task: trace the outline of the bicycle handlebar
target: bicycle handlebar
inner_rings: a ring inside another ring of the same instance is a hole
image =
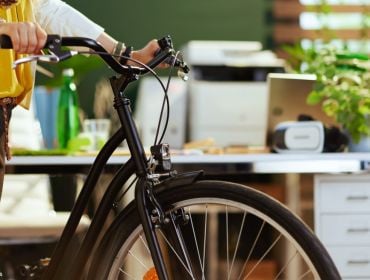
[[[19,63],[23,63],[28,61],[37,60],[52,62],[58,62],[69,58],[78,53],[78,51],[64,50],[63,51],[62,46],[69,47],[86,47],[92,50],[102,58],[106,63],[110,67],[116,72],[120,74],[124,74],[128,73],[141,75],[146,73],[150,70],[144,67],[123,65],[109,53],[104,48],[100,43],[92,39],[81,37],[61,37],[57,35],[48,35],[44,49],[47,49],[52,55],[47,56],[39,55],[31,56],[20,61]],[[175,56],[175,50],[173,49],[171,37],[167,36],[157,41],[160,47],[160,48],[156,53],[153,59],[147,63],[148,68],[154,68],[164,62],[171,64],[180,69],[185,73],[189,73],[189,69],[185,62],[177,56]],[[10,37],[6,35],[0,35],[0,48],[5,49],[9,49],[13,48]]]

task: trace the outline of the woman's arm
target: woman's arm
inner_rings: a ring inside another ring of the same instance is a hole
[[[104,28],[93,22],[80,12],[61,0],[32,0],[34,5],[33,4],[35,18],[38,24],[49,34],[57,34],[61,36],[75,36],[91,38],[95,40],[104,32]],[[108,40],[114,42],[113,37]]]
[[[103,28],[89,19],[81,13],[61,0],[34,0],[34,9],[36,20],[48,34],[58,34],[62,36],[74,36],[87,37],[96,40],[110,53],[114,53],[118,43],[118,41],[106,33]],[[130,53],[133,58],[145,63],[152,59],[156,51],[159,47],[156,40],[152,40],[143,49]],[[125,52],[125,46],[124,44],[120,53]],[[127,63],[131,64],[133,63],[129,62]]]
[[[45,44],[47,34],[58,34],[62,36],[74,36],[87,37],[98,41],[108,52],[113,53],[117,45],[118,41],[103,31],[104,29],[73,8],[62,1],[58,0],[33,0],[36,23],[30,22],[7,23],[0,19],[0,34],[5,34],[10,36],[16,53],[24,53],[28,54],[35,53],[39,53],[42,48]],[[132,52],[131,56],[135,59],[145,63],[151,60],[154,56],[157,49],[159,48],[157,40],[151,40],[144,48]],[[121,53],[125,51],[125,46],[123,46]]]

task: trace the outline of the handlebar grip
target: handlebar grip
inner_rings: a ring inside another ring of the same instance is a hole
[[[0,36],[0,48],[3,49],[12,49],[13,47],[13,45],[11,39],[8,35],[3,34],[1,35]]]
[[[13,45],[10,36],[3,34],[1,34],[0,37],[0,49],[12,49],[13,47]],[[54,41],[59,39],[60,41],[60,36],[51,34],[52,35],[47,35],[47,38],[45,43],[45,47],[48,48]]]

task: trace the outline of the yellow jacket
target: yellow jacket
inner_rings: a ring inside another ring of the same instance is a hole
[[[20,64],[16,69],[12,69],[12,65],[13,61],[22,57],[24,55],[15,54],[14,50],[8,50],[0,49],[0,98],[9,97],[17,97],[17,103],[28,109],[30,104],[32,91],[34,86],[35,64],[33,63]],[[0,7],[0,18],[4,19],[7,22],[13,22],[34,21],[32,6],[31,0],[26,0],[7,8]]]
[[[59,0],[20,0],[18,4],[14,5],[7,9],[0,8],[0,18],[9,22],[22,21],[29,21],[38,22],[43,29],[49,34],[58,34],[62,36],[72,36],[87,37],[95,39],[105,30],[102,27],[96,24],[64,2]],[[14,69],[11,66],[13,61],[23,56],[16,54],[11,50],[0,50],[0,98],[7,97],[16,97],[19,104],[26,108],[30,106],[31,94],[33,89],[36,63],[29,63],[23,64]]]

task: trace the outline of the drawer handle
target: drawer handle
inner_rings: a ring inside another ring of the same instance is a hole
[[[370,231],[370,229],[368,228],[351,228],[347,229],[347,232],[350,233],[366,233]]]
[[[365,195],[360,195],[356,196],[354,195],[350,195],[352,196],[347,196],[347,200],[352,200],[350,201],[357,200],[368,200],[369,198],[369,196]]]
[[[370,263],[370,261],[368,260],[362,260],[358,259],[360,260],[351,260],[347,261],[347,264],[350,265],[366,265]]]

